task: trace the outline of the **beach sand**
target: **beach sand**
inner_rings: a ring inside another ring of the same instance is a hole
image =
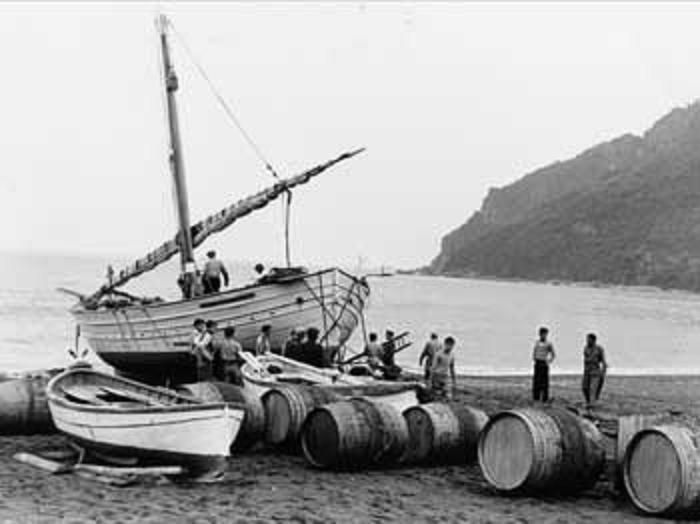
[[[180,485],[156,481],[123,488],[107,486],[73,475],[52,475],[13,460],[12,455],[19,451],[36,452],[66,448],[67,442],[63,436],[0,437],[0,522],[378,522],[456,522],[499,523],[644,522],[649,524],[663,521],[640,516],[627,501],[611,493],[609,482],[603,480],[594,488],[578,496],[565,498],[540,498],[498,495],[482,478],[478,466],[410,467],[378,471],[343,473],[317,471],[308,467],[301,456],[264,451],[233,456],[223,483],[207,485]],[[658,413],[673,409],[692,416],[700,415],[695,393],[700,387],[700,377],[608,377],[601,401],[601,410],[607,414]],[[456,400],[493,412],[506,408],[529,405],[530,378],[525,377],[460,377]],[[553,377],[551,391],[555,404],[580,404],[579,377]]]

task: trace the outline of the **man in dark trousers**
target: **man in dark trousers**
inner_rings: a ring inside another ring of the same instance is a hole
[[[223,263],[217,259],[215,251],[212,250],[207,253],[207,260],[204,266],[204,271],[202,277],[202,281],[204,289],[204,293],[207,294],[219,292],[221,285],[221,278],[223,277],[224,286],[228,287],[229,281],[229,275]]]
[[[584,369],[582,384],[582,388],[587,410],[591,409],[597,401],[601,392],[605,375],[607,371],[607,364],[603,348],[597,344],[597,338],[595,334],[589,333],[586,338],[586,344],[583,351]]]
[[[533,401],[547,402],[549,399],[549,368],[555,357],[554,345],[547,339],[549,330],[545,327],[539,328],[539,337],[534,346],[533,351],[534,372],[533,379]]]
[[[430,378],[430,372],[432,365],[433,358],[442,348],[436,333],[431,333],[430,338],[426,343],[422,352],[419,358],[419,366],[424,366],[424,378],[427,384]]]

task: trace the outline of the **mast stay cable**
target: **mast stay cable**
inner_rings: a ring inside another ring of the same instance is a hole
[[[251,135],[247,132],[231,107],[209,76],[202,64],[197,58],[183,37],[175,27],[170,19],[168,22],[173,33],[200,75],[203,79],[229,119],[237,129],[266,169],[275,179],[280,180],[279,176],[266,155],[262,151],[259,145],[252,139]],[[287,197],[282,203],[284,211],[284,221],[285,257],[287,267],[291,266],[289,233],[290,227],[290,211],[292,199],[291,191],[286,189]]]
[[[224,97],[213,82],[200,62],[196,57],[182,35],[177,30],[170,19],[168,22],[174,35],[182,46],[191,61],[230,120],[238,130],[259,159],[264,165],[268,172],[276,179],[280,178],[277,172],[261,149],[251,136],[245,129],[233,110]]]

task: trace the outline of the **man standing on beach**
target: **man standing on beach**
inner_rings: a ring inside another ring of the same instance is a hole
[[[430,370],[432,366],[433,359],[436,353],[441,350],[441,345],[439,341],[437,333],[431,333],[429,341],[425,345],[423,350],[419,358],[419,366],[424,366],[424,378],[427,384],[430,378]]]
[[[452,390],[454,390],[456,383],[456,377],[453,351],[455,344],[455,339],[450,336],[445,338],[443,347],[434,356],[430,372],[431,393],[434,400],[447,400],[452,398],[452,391],[448,390],[448,381],[451,377]]]
[[[198,317],[194,322],[194,331],[191,342],[191,351],[195,358],[196,362],[196,369],[197,381],[208,380],[211,367],[212,356],[209,349],[211,341],[211,334],[207,331],[205,321]]]
[[[586,344],[583,351],[584,369],[582,384],[583,393],[586,404],[586,409],[590,410],[597,401],[600,395],[607,370],[607,364],[603,348],[597,344],[597,338],[595,334],[589,333],[586,338]]]
[[[549,330],[545,327],[539,328],[539,337],[535,344],[533,351],[534,370],[533,379],[533,400],[545,402],[549,401],[549,367],[555,358],[555,354],[553,344],[547,340]]]
[[[243,385],[240,368],[243,362],[242,351],[242,347],[239,342],[235,339],[235,328],[232,326],[228,326],[224,328],[223,337],[220,348],[220,355],[222,363],[222,376],[216,378],[241,386]]]
[[[255,356],[261,356],[267,354],[271,349],[271,343],[270,339],[271,327],[269,324],[266,324],[261,327],[261,334],[257,337],[255,347]]]

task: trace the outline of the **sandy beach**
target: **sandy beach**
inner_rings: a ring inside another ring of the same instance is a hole
[[[662,522],[638,515],[627,501],[612,494],[609,483],[604,479],[594,488],[578,496],[566,498],[505,497],[496,493],[482,478],[478,466],[410,467],[379,471],[340,473],[318,471],[307,467],[302,457],[267,451],[260,451],[232,457],[224,481],[214,485],[176,485],[162,480],[123,488],[101,485],[73,475],[51,475],[14,460],[11,455],[19,451],[36,452],[66,448],[67,441],[62,436],[0,437],[0,522],[288,522],[514,522],[560,523],[581,522]],[[700,414],[693,392],[700,388],[700,377],[609,377],[604,390],[600,410],[606,415],[636,413],[657,413],[672,410],[691,416]],[[480,407],[491,413],[506,408],[529,405],[529,377],[460,377],[455,400]],[[575,405],[580,403],[579,377],[552,377],[552,393],[555,404]]]

